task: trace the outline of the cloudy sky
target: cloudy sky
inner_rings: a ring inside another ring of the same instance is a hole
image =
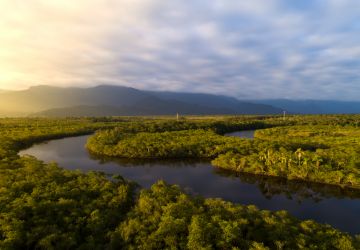
[[[33,85],[80,86],[92,86],[100,84],[118,84],[142,89],[216,93],[229,95],[241,98],[274,98],[360,100],[360,0],[253,0],[249,1],[231,0],[91,0],[0,0],[0,89],[23,89]]]

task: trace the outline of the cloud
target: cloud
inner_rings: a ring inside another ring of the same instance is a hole
[[[118,84],[153,90],[193,91],[232,95],[241,98],[279,98],[358,99],[360,95],[359,73],[360,57],[360,26],[359,22],[360,2],[355,0],[305,0],[301,1],[267,0],[240,1],[220,0],[211,1],[195,0],[190,2],[179,0],[166,1],[154,0],[84,0],[72,1],[50,0],[30,0],[26,1],[0,0],[0,5],[4,11],[0,18],[0,88],[19,88],[39,84],[66,86],[91,86],[103,83]]]

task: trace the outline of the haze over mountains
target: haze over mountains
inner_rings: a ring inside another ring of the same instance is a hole
[[[0,116],[55,116],[59,117],[74,116],[109,116],[132,115],[173,115],[177,113],[185,115],[210,114],[281,114],[284,110],[295,113],[349,113],[360,113],[360,103],[353,102],[303,101],[296,102],[287,100],[271,100],[241,101],[235,98],[208,94],[144,91],[128,87],[104,85],[87,88],[64,88],[48,86],[38,86],[32,87],[26,90],[0,92]]]

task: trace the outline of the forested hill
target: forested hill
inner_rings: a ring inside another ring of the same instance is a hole
[[[144,91],[127,87],[102,85],[97,87],[85,88],[63,88],[47,86],[40,86],[32,87],[26,90],[0,93],[0,115],[4,116],[19,115],[52,116],[99,116],[122,115],[164,115],[180,113],[189,115],[194,114],[278,114],[282,113],[282,109],[272,107],[271,105],[257,104],[249,102],[244,102],[230,97],[207,94],[198,94]]]

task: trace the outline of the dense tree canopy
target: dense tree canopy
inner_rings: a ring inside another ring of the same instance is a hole
[[[307,249],[311,248],[324,249],[350,249],[358,247],[348,235],[340,233],[329,226],[316,223],[312,221],[300,221],[288,215],[285,211],[273,212],[258,209],[254,206],[245,206],[237,205],[217,199],[192,198],[184,193],[176,186],[169,186],[162,182],[158,182],[149,189],[141,191],[138,201],[125,220],[115,231],[115,236],[124,241],[125,249],[260,249]]]
[[[53,164],[46,165],[33,158],[24,157],[10,163],[2,162],[0,172],[0,249],[70,249],[74,248],[91,249],[102,249],[108,244],[111,231],[125,218],[133,202],[133,185],[123,181],[109,181],[103,174],[97,173],[82,174],[74,171],[66,171]]]

